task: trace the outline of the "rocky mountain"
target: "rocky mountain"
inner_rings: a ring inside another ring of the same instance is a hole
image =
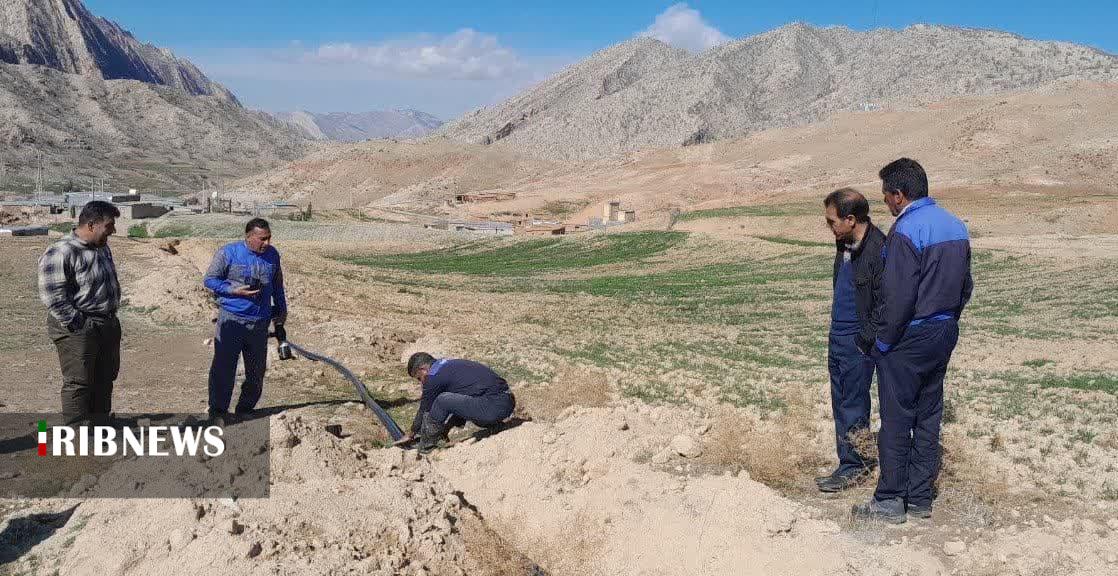
[[[235,101],[231,92],[208,78],[190,62],[177,57],[168,50],[138,41],[131,33],[113,22],[90,13],[79,0],[5,0],[0,6],[0,62],[12,64],[35,64],[68,73],[94,75],[107,80],[126,79],[173,87],[195,95],[214,95]]]
[[[303,131],[308,137],[319,140],[328,140],[348,142],[356,142],[369,139],[390,138],[415,138],[423,136],[442,125],[443,121],[432,115],[414,109],[394,109],[355,113],[342,112],[320,113],[301,111],[274,114],[278,119]]]
[[[474,111],[443,127],[435,133],[459,141],[507,146],[552,159],[585,159],[650,147],[673,147],[745,135],[761,129],[810,123],[837,112],[909,105],[963,95],[977,95],[1031,88],[1063,80],[1118,81],[1118,57],[1087,47],[1068,43],[1035,41],[1002,32],[925,25],[860,32],[840,27],[819,28],[798,23],[693,54],[649,38],[638,38],[601,51],[499,105]]]
[[[308,149],[308,140],[299,132],[263,113],[244,109],[229,90],[206,77],[196,66],[166,50],[139,41],[116,23],[92,15],[79,0],[5,0],[0,3],[0,167],[4,168],[0,189],[23,190],[30,188],[41,152],[48,190],[70,185],[82,186],[92,178],[107,177],[111,186],[153,189],[197,189],[205,179],[216,180],[262,170],[298,157]]]

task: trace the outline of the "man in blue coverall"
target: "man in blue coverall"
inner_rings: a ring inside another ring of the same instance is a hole
[[[897,524],[905,522],[908,514],[921,519],[932,516],[933,485],[940,468],[940,431],[942,422],[945,372],[959,335],[959,319],[972,294],[971,253],[968,231],[963,222],[928,197],[928,180],[924,170],[916,161],[902,157],[879,171],[885,202],[896,219],[886,239],[881,309],[872,354],[878,367],[881,428],[878,441],[880,477],[871,501],[852,507],[854,517],[874,518]]]
[[[271,245],[271,232],[267,220],[255,218],[246,223],[244,240],[227,244],[217,251],[205,276],[204,285],[215,294],[220,308],[214,344],[215,349],[209,376],[209,413],[212,419],[227,417],[234,386],[238,357],[244,357],[245,377],[236,409],[237,415],[251,414],[261,396],[266,367],[268,328],[274,321],[276,336],[285,341],[284,323],[288,312],[279,252]]]
[[[409,434],[396,444],[409,443],[418,434],[420,438],[419,450],[424,453],[433,450],[446,437],[448,428],[464,425],[468,421],[484,428],[498,428],[512,413],[515,407],[515,400],[505,379],[483,364],[463,359],[436,359],[426,352],[417,352],[410,357],[407,364],[408,375],[422,384],[422,398]]]

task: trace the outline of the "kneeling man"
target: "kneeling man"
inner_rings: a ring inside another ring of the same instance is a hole
[[[422,396],[419,408],[409,434],[398,443],[410,442],[418,434],[420,438],[419,449],[423,453],[433,450],[441,439],[445,439],[449,428],[464,425],[468,421],[484,428],[496,428],[513,413],[515,402],[505,379],[483,364],[463,359],[437,359],[425,352],[412,354],[407,363],[407,374],[422,384]]]

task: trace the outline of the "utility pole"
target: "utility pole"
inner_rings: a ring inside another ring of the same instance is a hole
[[[37,150],[37,160],[38,158],[37,166],[36,181],[35,200],[38,201],[43,191],[43,168],[42,163],[43,163],[41,150]]]

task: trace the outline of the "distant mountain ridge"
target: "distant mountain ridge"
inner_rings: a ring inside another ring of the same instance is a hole
[[[413,109],[392,109],[355,113],[343,112],[319,113],[300,111],[274,114],[278,119],[303,131],[308,137],[319,140],[329,140],[351,142],[380,138],[415,138],[423,136],[442,125],[443,121],[433,115]]]
[[[673,147],[745,135],[763,129],[809,123],[845,111],[1031,88],[1062,80],[1118,81],[1118,57],[1087,47],[1068,43],[1035,41],[1002,32],[925,25],[860,32],[840,27],[821,28],[796,23],[694,54],[650,38],[637,38],[600,51],[500,104],[469,113],[439,129],[435,134],[459,141],[507,146],[552,160],[587,159],[645,148]]]

